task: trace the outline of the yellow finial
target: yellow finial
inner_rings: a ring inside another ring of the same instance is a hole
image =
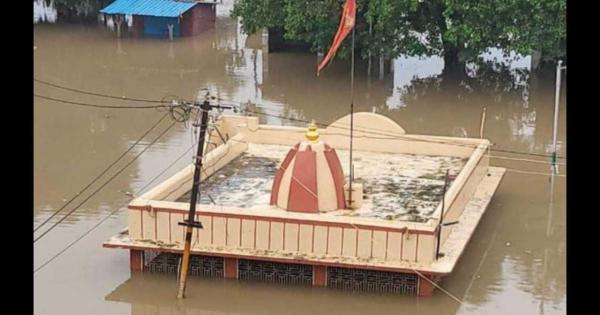
[[[319,132],[318,134],[316,123],[315,125],[314,119],[308,126],[308,127],[307,131],[305,135],[308,140],[312,143],[316,143],[319,137]]]

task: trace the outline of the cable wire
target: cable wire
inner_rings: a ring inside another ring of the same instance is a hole
[[[163,108],[167,106],[161,105],[156,105],[134,106],[119,106],[103,105],[88,103],[71,101],[63,99],[55,98],[42,95],[34,93],[34,96],[40,98],[56,102],[87,107],[101,108],[126,109],[142,109],[159,108]]]
[[[87,231],[79,237],[70,243],[64,248],[45,262],[39,266],[34,270],[34,274],[43,268],[55,259],[61,255],[77,243],[86,236],[97,228],[117,212],[127,204],[123,204],[112,211],[100,221]],[[189,148],[181,155],[162,171],[157,175],[143,187],[138,190],[135,194],[139,194],[148,187],[157,179],[186,155],[188,154],[193,147],[193,146]]]
[[[67,87],[46,81],[34,78],[34,81],[48,86],[73,92],[78,93],[101,97],[116,99],[124,101],[134,101],[138,102],[157,103],[162,103],[162,101],[156,100],[143,99],[135,98],[131,98],[123,96],[118,96],[105,94],[94,92],[87,91],[73,88]]]
[[[564,174],[556,174],[539,172],[529,171],[522,170],[510,168],[506,168],[507,171],[510,172],[526,174],[532,175],[551,176],[561,177],[565,177],[568,175]]]
[[[97,189],[83,201],[71,210],[49,228],[36,238],[34,240],[34,244],[57,226],[73,213],[82,205],[86,202],[119,175],[129,166],[135,161],[149,148],[173,127],[177,122],[173,122],[164,130],[149,144],[129,162],[127,164],[111,177],[102,185]]]
[[[532,159],[518,158],[513,158],[504,156],[490,155],[490,158],[501,159],[510,160],[527,162],[543,164],[548,165],[552,165],[553,163],[549,161],[536,160]],[[564,166],[568,164],[564,163],[558,163],[557,161],[556,165],[559,165]]]
[[[389,131],[373,128],[362,129],[358,128],[353,128],[357,130],[386,136],[399,137],[407,141],[418,141],[470,147],[474,148],[477,146],[462,143],[447,141],[441,141],[422,139],[416,139],[395,133],[390,133]],[[51,86],[62,89],[78,93],[111,98],[115,99],[136,101],[158,103],[164,103],[160,100],[139,99],[122,97],[80,90],[63,86],[34,78],[34,81]],[[46,99],[69,104],[102,108],[123,108],[127,109],[156,108],[165,108],[165,105],[151,106],[112,106],[75,102],[47,97],[48,96],[34,95]],[[245,112],[263,116],[276,118],[291,121],[306,123],[310,123],[311,121],[295,118],[291,118],[267,113],[263,113],[246,109]],[[499,148],[489,148],[492,151],[550,158],[552,155],[524,152]],[[221,100],[227,102],[232,106],[239,108],[244,105],[248,105],[246,103],[230,100]],[[325,127],[330,127],[348,130],[351,129],[338,126],[330,126],[327,124],[319,122],[314,122],[318,125]],[[567,160],[565,156],[558,156],[555,158]],[[370,138],[377,139],[375,136]],[[368,138],[370,136],[363,136]]]
[[[135,147],[156,127],[170,114],[166,113],[139,138],[124,152],[114,161],[109,165],[99,174],[82,189],[78,192],[59,209],[51,215],[33,230],[35,232],[40,228],[46,224],[59,213],[79,196],[83,193],[97,181],[105,174],[116,164],[131,151]]]
[[[386,138],[369,136],[365,135],[354,137],[360,137],[381,140],[389,139],[390,140],[399,139],[409,141],[435,143],[475,148],[479,145],[460,143],[462,142],[425,139],[417,139],[401,134],[379,129],[371,128],[365,128],[355,127],[354,129],[359,131],[371,133],[373,134],[386,136]],[[249,110],[244,110],[244,112],[267,117],[282,119],[290,121],[306,123],[310,123],[311,121],[295,118],[290,118],[283,116],[272,114]],[[491,151],[501,152],[525,155],[544,157],[550,158],[553,155],[542,154],[527,152],[517,151],[499,148],[490,148]],[[341,127],[346,124],[340,124],[332,126],[328,124],[316,121],[315,124],[322,127],[346,130],[350,130],[350,127]],[[557,156],[557,158],[566,160],[567,158],[563,156]],[[343,136],[350,136],[343,134],[336,134]],[[239,105],[227,104],[229,105],[238,106]]]

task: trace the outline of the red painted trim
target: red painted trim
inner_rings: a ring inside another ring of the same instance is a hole
[[[345,209],[346,205],[344,192],[344,188],[345,178],[340,163],[339,159],[334,149],[329,150],[328,145],[324,153],[325,157],[328,164],[331,175],[333,179],[336,193],[337,201],[337,205],[338,209]]]
[[[429,297],[433,294],[434,287],[431,283],[423,278],[424,277],[419,276],[418,287],[418,296],[421,297]],[[434,280],[428,277],[429,279],[433,281]]]
[[[262,215],[246,214],[240,214],[206,211],[199,211],[200,214],[214,217],[233,218],[256,220],[260,220],[293,224],[302,224],[337,227],[353,229],[357,228],[362,229],[380,231],[385,231],[403,233],[408,231],[412,234],[434,235],[434,231],[428,231],[412,229],[408,229],[408,227],[397,228],[393,227],[386,227],[362,224],[358,223],[328,222],[306,219],[285,218],[271,217]],[[163,208],[154,208],[155,211],[160,212],[167,212],[187,214],[187,210]],[[130,206],[129,210],[141,210],[136,206]]]
[[[313,284],[314,286],[325,287],[327,282],[326,279],[327,279],[326,272],[326,266],[318,265],[314,265],[313,268]]]
[[[280,188],[281,181],[283,176],[285,172],[292,160],[295,156],[297,152],[298,147],[300,143],[297,143],[287,154],[278,170],[277,170],[274,178],[273,183],[271,194],[270,204],[275,205],[277,201]]]
[[[229,257],[224,257],[224,278],[229,279],[237,279],[238,277],[238,260],[237,258]]]
[[[319,212],[318,204],[317,189],[316,151],[299,151],[296,155],[295,162],[292,171],[292,176],[290,180],[290,188],[287,209],[289,211],[296,212],[315,213]]]
[[[141,250],[131,249],[130,252],[130,268],[131,272],[139,272],[143,271],[143,251]]]
[[[261,261],[267,261],[287,263],[295,263],[327,266],[349,268],[374,270],[409,273],[416,273],[411,269],[401,268],[383,267],[367,265],[343,263],[338,262],[334,263],[325,262],[307,259],[287,258],[274,258],[250,255],[245,255],[222,253],[218,253],[195,250],[191,250],[194,255],[202,255],[216,257],[232,258],[249,259]],[[148,249],[157,250],[153,247],[148,247],[125,245],[102,244],[104,248],[118,248],[127,249],[150,250]],[[432,275],[445,276],[449,274],[448,272],[443,273],[417,269],[421,274],[428,275]],[[184,252],[181,249],[161,248],[161,252],[180,253]]]

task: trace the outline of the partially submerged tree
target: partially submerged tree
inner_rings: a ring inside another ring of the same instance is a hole
[[[414,56],[440,55],[444,57],[447,72],[456,69],[463,71],[465,62],[473,61],[488,48],[494,47],[527,55],[534,51],[539,51],[545,59],[565,56],[564,44],[566,37],[566,0],[357,0],[356,48],[364,60],[369,56],[382,56],[386,58],[393,58],[403,54]],[[307,42],[313,51],[323,51],[327,49],[337,28],[343,0],[240,0],[234,6],[233,15],[241,17],[243,30],[250,34],[262,28],[281,29],[286,40]],[[337,54],[341,57],[347,56],[350,45],[347,39]]]
[[[52,2],[54,5],[60,18],[64,18],[68,20],[87,19],[92,20],[96,18],[100,9],[101,9],[106,5],[114,1],[115,0],[45,0],[48,5]]]

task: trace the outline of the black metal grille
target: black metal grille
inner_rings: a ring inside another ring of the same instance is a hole
[[[162,253],[160,251],[150,250],[146,250],[144,251],[143,252],[143,266],[146,266],[159,255]]]
[[[239,279],[272,282],[282,284],[305,285],[312,285],[313,273],[313,267],[310,265],[268,262],[240,259],[238,265]]]
[[[191,255],[190,260],[190,275],[194,276],[211,277],[224,277],[224,259],[221,257]],[[144,267],[144,271],[147,272],[177,274],[180,262],[181,254],[171,253],[161,253],[157,255],[147,254],[145,252]]]
[[[224,260],[222,257],[204,256],[195,256],[191,256],[190,267],[190,274],[194,276],[213,277],[224,277]]]
[[[418,278],[416,274],[379,271],[359,269],[355,269],[334,267],[327,267],[327,286],[331,288],[374,292],[381,293],[398,293],[416,295],[418,288]]]
[[[145,259],[144,272],[163,273],[173,274],[177,274],[181,255],[170,253],[161,253],[157,255],[152,258],[145,258],[150,255],[144,253]]]

